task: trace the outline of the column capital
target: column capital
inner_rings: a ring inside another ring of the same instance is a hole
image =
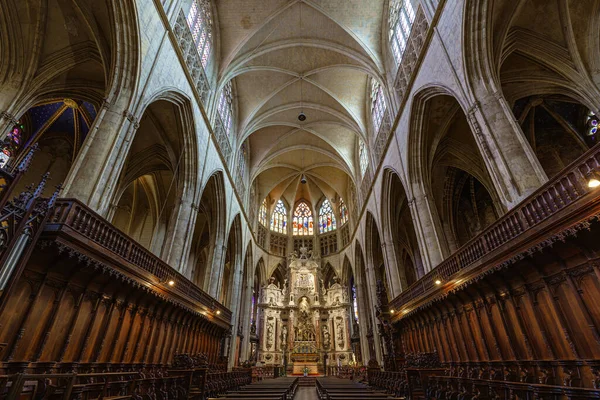
[[[1,117],[13,123],[13,124],[17,124],[18,122],[17,117],[7,111],[2,111],[0,114]]]
[[[124,110],[123,114],[133,125],[135,129],[138,129],[140,125],[139,122],[138,118],[132,113],[128,110]]]

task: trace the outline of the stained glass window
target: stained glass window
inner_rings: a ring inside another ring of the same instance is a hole
[[[333,210],[329,201],[325,199],[322,204],[319,213],[319,231],[321,234],[324,233],[329,232],[336,229],[336,219]]]
[[[589,111],[588,113],[586,122],[587,126],[587,130],[586,134],[589,136],[595,136],[598,131],[599,120],[598,118],[593,111]]]
[[[300,202],[297,206],[294,212],[293,221],[293,235],[313,235],[313,219],[311,210],[305,202]]]
[[[218,112],[222,123],[226,133],[229,135],[231,131],[232,121],[232,107],[233,99],[231,81],[229,81],[222,90],[218,105]]]
[[[255,305],[256,301],[255,293],[253,291],[251,302],[251,324],[254,323],[254,312],[256,304]]]
[[[357,294],[356,287],[353,283],[352,288],[352,297],[353,305],[354,317],[357,323],[359,322],[358,313]]]
[[[187,17],[187,22],[190,28],[194,42],[195,42],[197,51],[201,59],[203,67],[206,68],[212,49],[213,33],[212,31],[213,27],[211,6],[209,0],[193,0],[190,10]]]
[[[7,164],[11,157],[15,155],[21,144],[22,139],[23,125],[15,125],[9,132],[2,145],[0,153],[0,168],[4,167]]]
[[[345,204],[345,203],[342,198],[340,198],[339,203],[340,223],[341,226],[345,224],[348,220],[348,212],[347,207]]]
[[[362,141],[360,141],[359,150],[359,158],[361,175],[365,175],[364,174],[368,166],[368,154],[365,143]]]
[[[287,211],[283,202],[280,199],[277,203],[271,219],[271,230],[278,233],[283,233],[283,234],[287,233]]]
[[[371,91],[371,111],[373,123],[374,131],[376,133],[378,133],[382,123],[386,109],[386,104],[384,95],[383,90],[380,84],[376,80],[372,80]]]
[[[390,0],[390,6],[389,19],[388,23],[390,31],[389,32],[389,40],[393,57],[397,64],[400,65],[409,37],[412,25],[415,18],[415,10],[411,0]]]
[[[267,203],[266,199],[264,199],[260,207],[259,212],[259,221],[262,225],[266,227],[268,226],[267,217]]]

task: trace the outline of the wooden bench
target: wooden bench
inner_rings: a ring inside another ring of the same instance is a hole
[[[241,387],[237,390],[228,392],[225,397],[219,397],[219,399],[256,400],[292,400],[298,385],[298,378],[278,378],[274,379],[265,380]]]
[[[378,392],[365,385],[348,380],[337,379],[333,378],[325,378],[321,379],[317,379],[317,391],[320,399],[325,400],[341,400],[364,399],[405,399],[402,397],[391,397],[386,393]]]

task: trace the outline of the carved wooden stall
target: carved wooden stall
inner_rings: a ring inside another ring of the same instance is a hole
[[[503,399],[540,398],[547,399],[587,399],[600,398],[600,243],[600,191],[587,187],[587,180],[591,172],[600,168],[600,148],[596,146],[556,177],[447,259],[391,302],[390,308],[397,310],[391,318],[395,333],[394,350],[399,355],[436,352],[446,371],[433,375],[423,393],[426,398]]]
[[[230,330],[231,312],[155,256],[77,200],[62,199],[56,202],[35,248],[6,303],[0,315],[0,342],[7,344],[1,354],[0,373],[91,372],[133,370],[145,371],[165,369],[177,353],[206,354],[211,369],[224,367],[224,338]]]

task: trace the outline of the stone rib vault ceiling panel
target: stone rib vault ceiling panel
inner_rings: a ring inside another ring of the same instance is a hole
[[[276,152],[297,146],[307,145],[308,146],[317,147],[334,154],[338,151],[325,141],[311,133],[302,130],[300,131],[295,131],[289,135],[286,136],[272,146],[269,154],[272,154]]]
[[[274,16],[277,11],[289,4],[289,0],[265,0],[259,1],[237,0],[220,0],[216,2],[218,14],[220,33],[221,54],[223,60],[227,60],[242,46],[243,42],[256,33],[264,23],[268,19]]]
[[[289,132],[293,131],[297,128],[281,125],[266,127],[256,132],[250,136],[250,164],[253,169],[256,165],[264,156],[268,152],[270,147],[275,143],[283,136]]]
[[[367,118],[366,112],[366,108],[367,101],[365,88],[368,82],[368,77],[364,72],[345,68],[336,68],[323,71],[310,76],[308,79],[325,88],[336,95],[336,98],[342,102],[351,112],[356,117],[363,121]]]
[[[381,32],[383,9],[385,2],[384,0],[316,0],[307,2],[313,4],[316,8],[321,10],[327,15],[331,16],[337,23],[351,31],[357,38],[362,43],[367,47],[377,60],[381,60]]]
[[[566,48],[567,47],[562,30],[562,23],[560,19],[561,13],[558,6],[559,1],[537,0],[530,0],[523,2],[523,6],[520,10],[516,20],[514,22],[513,26],[519,27],[526,30],[532,30],[543,36],[544,36]]]
[[[360,62],[337,51],[305,45],[294,45],[294,46],[268,52],[268,53],[258,55],[243,65],[246,66],[266,66],[273,67],[289,71],[293,71],[298,74],[305,73],[318,69],[334,65],[352,65],[361,66]]]
[[[261,106],[265,99],[272,94],[272,92],[282,87],[287,83],[296,79],[292,76],[287,74],[270,71],[255,71],[243,74],[236,77],[236,86],[238,97],[238,101],[239,119],[240,123],[244,123],[251,113]]]
[[[300,105],[297,101],[297,105],[290,109],[283,109],[272,114],[262,114],[258,116],[259,120],[258,122],[261,126],[272,123],[282,124],[288,124],[294,126],[300,124],[297,118],[300,110]],[[303,109],[307,117],[307,123],[322,122],[339,122],[351,129],[353,126],[351,121],[343,119],[339,116],[326,111],[319,110],[314,108],[316,106],[306,103],[305,102]]]
[[[311,39],[326,41],[349,47],[357,51],[367,55],[363,47],[347,32],[341,27],[329,18],[313,8],[303,3],[298,3],[288,9],[267,23],[244,45],[239,53],[244,54],[251,52],[262,47],[267,47],[272,44],[296,38]],[[300,27],[300,8],[302,8],[302,27]]]
[[[274,96],[265,104],[261,108],[258,114],[261,114],[269,110],[285,104],[291,104],[297,102],[320,104],[328,108],[335,110],[340,113],[345,114],[349,119],[354,117],[335,99],[319,88],[307,82],[302,82],[298,81],[282,90]]]

